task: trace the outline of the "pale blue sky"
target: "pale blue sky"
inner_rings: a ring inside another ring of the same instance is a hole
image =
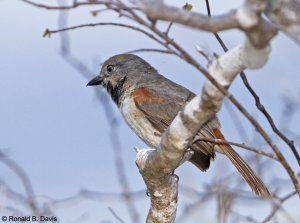
[[[73,195],[83,188],[103,192],[120,192],[109,135],[109,127],[102,108],[96,101],[93,89],[85,87],[87,80],[63,61],[59,53],[60,35],[54,35],[50,38],[42,38],[43,31],[47,28],[53,29],[57,28],[58,12],[34,8],[19,1],[4,0],[0,2],[0,25],[1,29],[0,46],[0,127],[0,147],[26,171],[34,187],[34,191],[40,199],[40,204],[49,198],[60,199]],[[284,35],[279,35],[272,42],[272,51],[268,64],[261,70],[247,72],[249,80],[261,97],[262,101],[269,110],[277,123],[280,118],[283,104],[281,96],[285,93],[290,93],[299,99],[300,91],[299,87],[300,53],[299,47]],[[96,75],[100,69],[98,65],[111,55],[139,48],[157,48],[158,46],[139,33],[122,29],[107,27],[99,27],[70,31],[72,52],[90,68]],[[86,222],[116,222],[106,207],[112,207],[127,223],[129,218],[123,203],[112,200],[87,201],[54,210],[61,218],[62,222],[72,222],[87,210]],[[190,66],[173,57],[152,53],[138,54],[148,61],[164,75],[196,92],[200,92],[204,77]],[[135,158],[134,146],[145,146],[123,122],[114,104],[114,111],[121,124],[119,132],[127,177],[133,191],[144,190],[145,186],[134,162]],[[217,42],[211,34],[197,31],[179,26],[174,26],[170,33],[205,65],[205,61],[194,51],[194,43],[204,47],[211,51],[222,52]],[[222,169],[229,168],[229,161],[220,156],[207,173],[201,173],[187,163],[177,171],[182,185],[198,185],[199,191],[208,182],[224,174]],[[102,21],[120,21],[115,14],[105,13],[95,18],[89,13],[90,9],[84,8],[69,12],[69,25]],[[230,90],[251,112],[256,117],[270,130],[264,119],[255,108],[251,98],[238,77]],[[0,163],[0,180],[11,186],[16,192],[25,193],[20,181],[13,172]],[[226,109],[222,109],[220,116],[224,133],[231,141],[241,141]],[[243,39],[243,35],[235,30],[221,34],[230,47],[235,46]],[[239,5],[240,1],[231,1],[224,4],[212,3],[213,12],[224,12]],[[148,197],[137,201],[141,217],[145,218],[148,207]],[[299,114],[292,119],[291,129],[300,134],[299,126],[300,118]],[[275,165],[268,173],[276,172],[279,177],[285,173],[279,165]],[[249,138],[253,138],[253,132],[243,117],[239,115],[247,128]],[[249,207],[249,214],[254,213],[262,218],[266,213],[256,214],[254,205]],[[181,196],[180,211],[189,200]],[[198,5],[194,10],[205,11],[204,5]],[[291,157],[287,147],[279,144],[282,149]],[[208,214],[208,219],[215,219],[214,214]],[[291,162],[295,168],[297,162],[292,158]],[[178,6],[182,5],[187,1],[178,1]],[[40,2],[57,3],[49,0]],[[196,6],[198,1],[190,1]],[[228,186],[235,186],[234,182]],[[160,26],[166,26],[165,22]]]

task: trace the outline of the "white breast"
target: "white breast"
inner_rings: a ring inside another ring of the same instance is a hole
[[[123,101],[120,107],[121,112],[125,120],[132,130],[148,145],[153,148],[157,148],[159,146],[161,138],[161,134],[156,130],[154,128],[151,123],[147,120],[143,112],[139,111],[135,104],[133,99],[131,95],[127,94],[129,95],[123,95],[125,96]]]

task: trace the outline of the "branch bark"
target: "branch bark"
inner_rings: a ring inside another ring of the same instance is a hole
[[[179,166],[186,155],[189,151],[187,149],[191,143],[194,137],[202,125],[210,119],[220,110],[225,95],[217,89],[211,82],[207,80],[202,90],[201,94],[197,96],[189,103],[185,107],[175,118],[172,123],[162,137],[161,146],[158,150],[138,150],[136,162],[146,184],[151,198],[151,207],[147,218],[147,222],[152,223],[160,222],[161,223],[174,222],[176,214],[178,195],[178,179],[171,173]],[[224,54],[213,61],[208,70],[221,86],[227,89],[239,73],[246,68],[257,68],[263,66],[267,60],[270,50],[268,46],[262,49],[256,49],[247,39],[245,42]]]
[[[277,29],[269,22],[261,17],[261,13],[267,6],[264,2],[255,0],[247,0],[244,5],[240,8],[219,16],[209,17],[206,15],[199,13],[187,11],[182,9],[166,5],[162,1],[152,0],[146,0],[140,5],[141,9],[153,20],[161,20],[174,22],[197,29],[208,31],[214,33],[235,28],[239,29],[245,32],[251,43],[258,48],[264,48],[277,33]]]
[[[275,24],[277,28],[281,30],[287,34],[295,41],[299,44],[300,44],[300,19],[299,15],[300,7],[300,1],[298,0],[269,0],[268,2],[268,6],[265,11],[266,16],[271,20],[273,24]]]

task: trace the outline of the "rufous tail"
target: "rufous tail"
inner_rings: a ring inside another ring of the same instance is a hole
[[[219,145],[219,146],[222,150],[226,156],[227,156],[243,177],[254,192],[259,196],[270,199],[272,197],[270,193],[265,185],[262,181],[254,172],[251,168],[230,145]],[[214,132],[216,137],[224,140],[224,137],[219,129],[215,129]]]

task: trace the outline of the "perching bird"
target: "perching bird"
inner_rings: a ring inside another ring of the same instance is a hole
[[[136,55],[130,54],[120,54],[112,57],[105,61],[102,67],[100,74],[90,81],[87,85],[100,85],[105,88],[122,113],[123,117],[132,130],[148,145],[153,148],[158,148],[161,140],[161,136],[184,105],[192,99],[195,95],[194,93],[159,74],[157,70],[144,60]],[[197,140],[197,138],[202,137],[214,139],[225,139],[220,130],[220,124],[216,116],[202,126],[195,138],[191,148],[195,153],[189,160],[201,170],[204,171],[208,169],[210,165],[210,161],[215,158],[215,151],[218,151],[226,155],[237,169],[255,193],[260,196],[267,197],[271,196],[268,190],[260,178],[256,176],[252,169],[248,165],[234,150],[231,146],[222,144],[218,145],[208,142]]]

